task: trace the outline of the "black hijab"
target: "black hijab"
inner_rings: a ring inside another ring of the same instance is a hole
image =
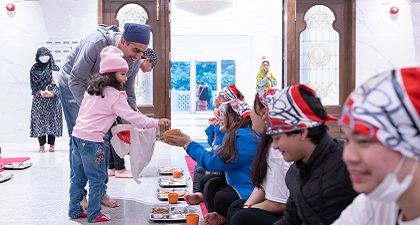
[[[36,62],[32,67],[30,71],[30,82],[32,91],[32,95],[39,91],[40,90],[44,89],[47,85],[52,83],[52,71],[58,71],[60,68],[56,65],[52,55],[50,51],[46,48],[42,47],[37,50],[36,56],[35,58]],[[39,58],[42,53],[43,53],[49,56],[49,61],[46,63],[42,63],[39,59]]]

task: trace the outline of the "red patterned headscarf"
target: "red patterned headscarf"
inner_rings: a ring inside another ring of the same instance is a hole
[[[305,101],[299,92],[299,88],[304,88],[315,96],[316,96],[316,92],[308,86],[301,84],[296,84],[275,92],[275,95],[269,95],[264,99],[267,108],[267,112],[265,116],[266,130],[266,134],[271,135],[281,133],[286,133],[308,128],[319,126],[330,120],[337,120],[337,118],[329,115],[324,119],[319,118],[312,110]]]
[[[350,94],[343,108],[342,115],[339,121],[339,125],[348,127],[354,131],[376,139],[389,149],[395,150],[408,157],[416,156],[418,160],[420,157],[420,67],[416,68],[406,68],[384,72],[373,77],[368,80]]]
[[[269,101],[273,100],[271,99],[273,98],[268,96],[273,96],[276,92],[280,90],[281,89],[275,88],[267,88],[269,89],[265,89],[260,93],[259,94],[259,101],[264,105],[266,105]]]
[[[230,101],[234,99],[245,100],[243,99],[238,99],[240,98],[238,89],[236,88],[235,84],[230,84],[230,85],[223,88],[220,92],[215,102],[217,107],[221,106],[219,105],[221,104]]]
[[[223,103],[219,108],[219,116],[220,116],[225,112],[227,105],[230,105],[232,108],[236,113],[238,115],[242,118],[245,118],[249,116],[251,111],[250,106],[244,101],[239,100],[237,99],[233,99],[233,100]]]

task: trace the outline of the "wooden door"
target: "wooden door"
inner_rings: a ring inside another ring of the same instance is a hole
[[[323,101],[323,103],[329,113],[337,117],[341,116],[341,108],[346,98],[355,87],[355,0],[287,0],[283,1],[285,10],[284,11],[288,19],[284,25],[285,45],[283,54],[284,62],[285,84],[290,85],[300,83],[307,84],[315,89]],[[328,122],[331,134],[335,137],[340,137],[340,132],[339,127],[336,122]]]
[[[157,118],[161,118],[163,117],[170,118],[170,60],[169,56],[170,50],[170,15],[169,8],[170,0],[142,0],[138,1],[126,0],[99,0],[98,9],[99,14],[98,18],[98,22],[108,25],[118,25],[117,13],[125,7],[130,6],[136,3],[136,7],[141,9],[142,13],[133,13],[127,22],[136,22],[131,20],[138,20],[151,26],[151,36],[152,38],[150,47],[158,54],[159,60],[159,64],[152,70],[153,76],[153,83],[150,88],[152,88],[151,92],[152,100],[147,104],[140,104],[138,108],[144,114]],[[161,127],[157,131],[159,137],[163,133],[166,128]]]

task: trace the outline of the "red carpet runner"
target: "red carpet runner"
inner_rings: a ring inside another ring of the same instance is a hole
[[[0,163],[3,163],[5,165],[11,163],[18,162],[22,162],[26,161],[30,159],[30,157],[17,157],[15,158],[0,158]],[[4,169],[0,169],[0,172],[4,171]]]
[[[187,165],[189,171],[191,175],[191,178],[194,179],[194,169],[196,165],[196,162],[189,156],[185,156],[185,158]],[[207,209],[203,201],[202,203],[201,201],[200,205],[203,216],[204,215],[208,213]]]

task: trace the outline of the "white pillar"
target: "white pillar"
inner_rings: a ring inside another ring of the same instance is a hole
[[[215,93],[220,93],[221,89],[221,85],[222,81],[221,83],[222,75],[221,77],[222,72],[221,59],[218,59],[217,62],[217,68],[216,72],[217,77],[216,81],[217,79],[216,90],[217,92]]]
[[[190,62],[190,113],[196,113],[196,61],[195,59],[191,59]]]

